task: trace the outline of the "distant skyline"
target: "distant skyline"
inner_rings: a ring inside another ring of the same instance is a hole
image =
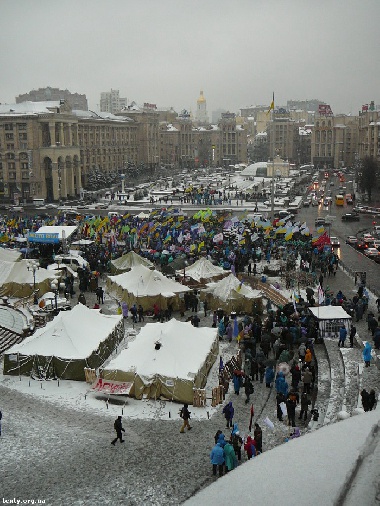
[[[274,90],[276,105],[285,105],[288,100],[303,100],[318,99],[330,104],[334,114],[357,114],[362,105],[371,102],[380,103],[379,28],[380,0],[320,0],[316,2],[305,0],[239,0],[235,2],[224,0],[175,0],[61,0],[0,0],[0,66],[1,72],[0,103],[14,103],[17,96],[35,89],[51,86],[87,95],[90,110],[98,110],[101,92],[118,89],[121,96],[141,104],[148,102],[161,107],[172,107],[178,112],[184,108],[195,113],[198,94],[203,90],[210,119],[213,110],[221,109],[237,112],[244,107],[270,104]]]

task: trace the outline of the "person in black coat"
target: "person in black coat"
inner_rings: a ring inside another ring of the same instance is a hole
[[[295,420],[295,412],[297,404],[297,401],[295,400],[291,394],[290,394],[287,400],[286,399],[286,403],[288,418],[288,425],[292,425],[292,427],[296,427]]]
[[[277,412],[277,417],[279,421],[283,421],[283,413],[280,404],[283,402],[285,402],[285,397],[283,393],[279,392],[278,392],[276,396]]]
[[[350,331],[349,339],[350,341],[350,347],[353,348],[354,344],[354,340],[357,330],[355,326],[353,325],[352,324]]]
[[[125,430],[122,426],[122,416],[118,416],[114,423],[114,428],[116,432],[117,436],[116,437],[111,443],[114,446],[119,438],[120,442],[121,443],[125,442],[124,441],[122,437],[122,432],[125,432]]]

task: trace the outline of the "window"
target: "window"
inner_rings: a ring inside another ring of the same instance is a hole
[[[9,133],[5,134],[6,141],[7,140],[13,140],[14,138],[13,133]]]
[[[28,167],[28,162],[22,162],[21,165],[21,169],[26,170],[28,170],[29,166]]]
[[[15,168],[15,163],[13,162],[8,162],[8,170],[15,170],[16,166]]]
[[[10,160],[16,159],[15,158],[15,153],[7,153],[7,159]]]
[[[21,176],[22,174],[22,179],[24,180],[29,179],[29,172],[27,171],[22,171]]]
[[[27,138],[27,133],[25,132],[20,132],[19,135],[19,139],[22,140],[26,140]]]
[[[13,125],[12,123],[8,123],[7,125],[7,122],[4,126],[4,129],[7,130],[13,130]]]
[[[7,146],[7,150],[14,150],[14,144],[12,144],[8,143]]]
[[[28,145],[27,142],[22,142],[18,143],[20,144],[20,149],[27,149]]]
[[[28,154],[26,153],[20,153],[19,157],[21,161],[22,160],[27,160],[28,158]]]

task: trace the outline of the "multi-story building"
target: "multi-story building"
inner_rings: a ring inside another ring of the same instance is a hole
[[[30,102],[8,105],[0,105],[0,194],[6,202],[22,198],[24,202],[33,197],[44,198],[48,201],[55,201],[79,195],[81,187],[86,185],[86,180],[90,171],[96,168],[104,172],[121,170],[129,163],[138,164],[138,125],[131,119],[106,114],[101,115],[85,111],[72,111],[68,103],[53,102]]]
[[[128,103],[127,98],[120,97],[119,90],[114,90],[110,89],[112,90],[108,92],[102,92],[100,99],[100,111],[109,113],[113,114],[117,113],[128,107],[127,101]]]
[[[320,108],[320,112],[316,114],[311,143],[311,155],[312,163],[317,166],[335,168],[347,166],[353,166],[358,152],[359,126],[359,121],[357,116],[333,115],[331,109],[327,104]]]
[[[72,93],[66,89],[67,90],[61,90],[57,88],[48,87],[44,88],[40,88],[37,90],[33,90],[29,92],[24,94],[20,94],[16,99],[17,104],[24,102],[30,101],[35,102],[58,101],[62,100],[66,102],[70,106],[72,110],[88,110],[88,104],[87,99],[85,94]]]
[[[367,156],[371,156],[380,163],[380,110],[368,109],[359,113],[359,129],[358,152],[359,158],[362,159]]]

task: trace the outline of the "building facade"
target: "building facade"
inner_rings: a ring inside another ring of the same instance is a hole
[[[120,97],[119,90],[115,90],[111,89],[111,91],[107,92],[102,92],[100,98],[100,111],[109,113],[113,114],[117,113],[128,107],[127,98]]]

